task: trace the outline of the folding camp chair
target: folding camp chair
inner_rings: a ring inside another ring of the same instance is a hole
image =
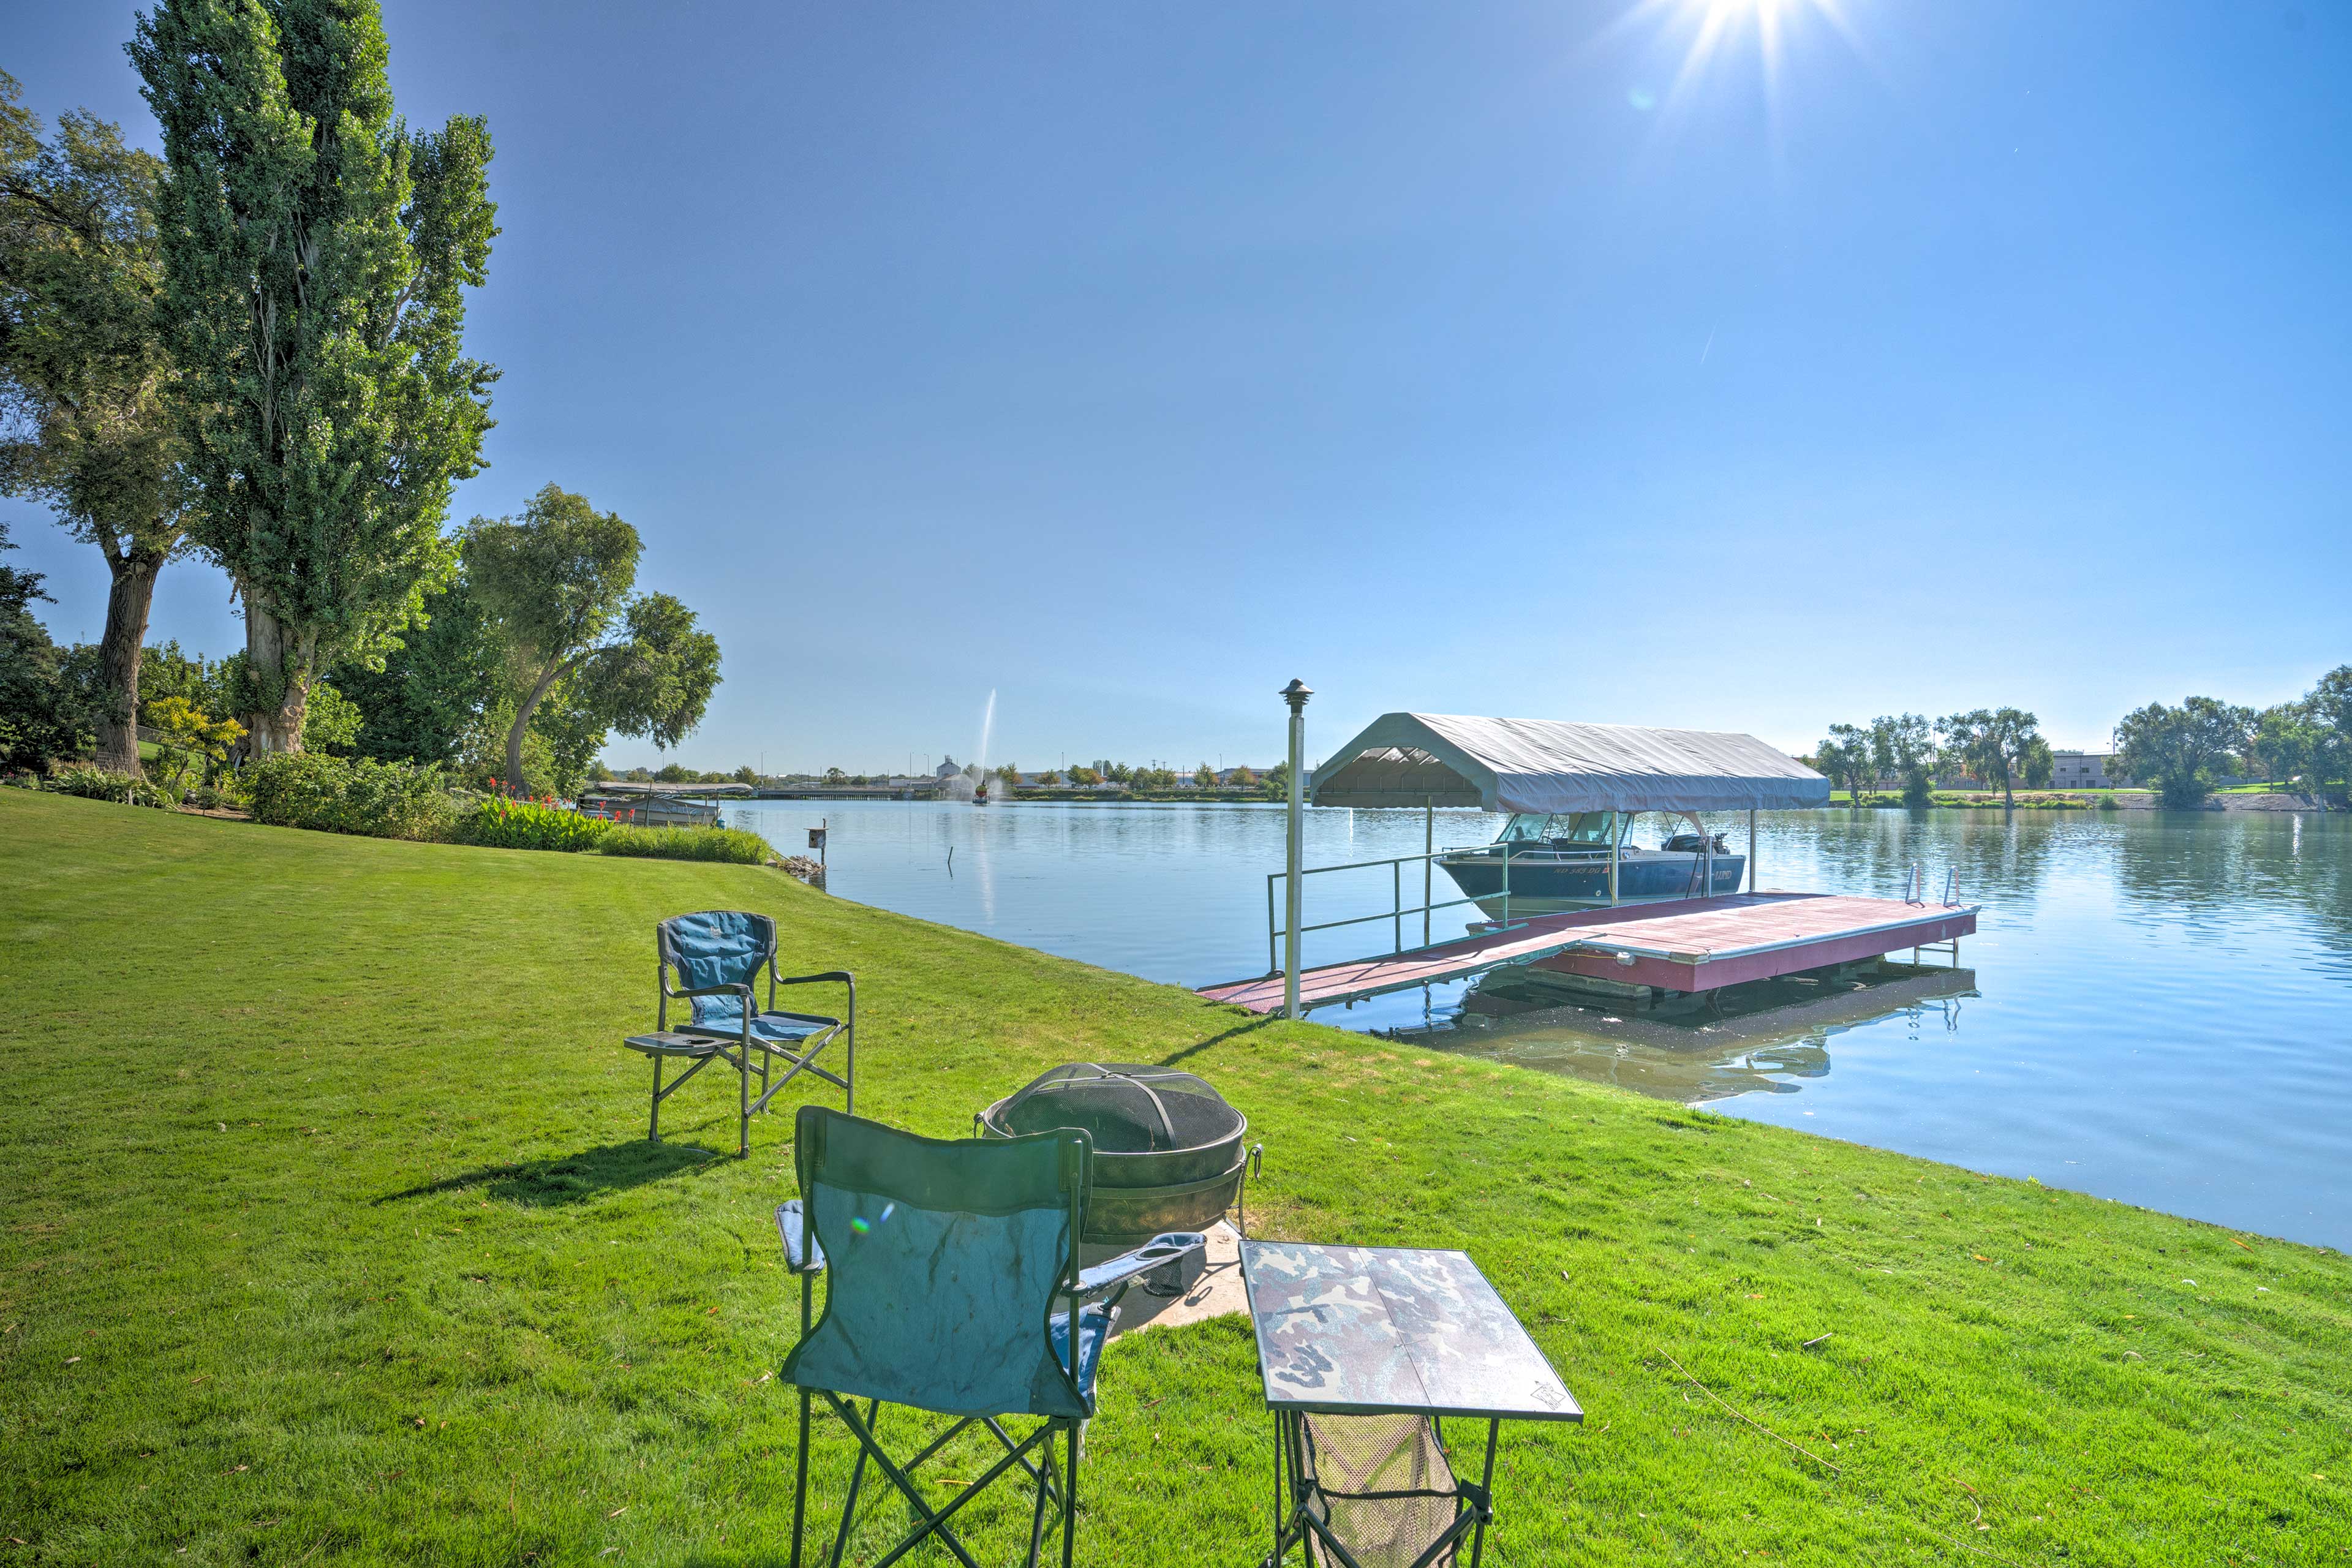
[[[747,1152],[749,1119],[803,1071],[844,1089],[846,1108],[854,1111],[856,993],[854,977],[845,970],[787,977],[779,973],[775,923],[768,916],[740,911],[706,911],[665,919],[657,927],[658,972],[657,1029],[664,1037],[684,1040],[687,1048],[666,1053],[692,1056],[695,1062],[666,1089],[661,1085],[662,1055],[648,1050],[654,1060],[654,1127],[657,1136],[659,1102],[716,1057],[728,1060],[739,1073],[739,1152]],[[848,990],[845,1018],[775,1010],[776,988],[821,983],[840,983]],[[839,1076],[816,1064],[816,1057],[838,1037],[844,1047]],[[667,1004],[678,998],[689,1001],[692,1019],[670,1032]],[[767,978],[767,1009],[756,1009],[754,986],[764,968]],[[772,1085],[771,1064],[780,1057],[788,1068]],[[760,1089],[755,1100],[751,1087],[755,1052]],[[675,968],[680,984],[677,990],[669,983]],[[711,1047],[706,1052],[693,1048],[704,1041]]]
[[[992,1483],[1018,1468],[1034,1486],[1026,1563],[1036,1568],[1054,1503],[1065,1568],[1072,1562],[1083,1423],[1094,1413],[1097,1366],[1118,1297],[1137,1276],[1206,1251],[1200,1234],[1165,1235],[1119,1258],[1082,1270],[1079,1258],[1092,1157],[1089,1136],[1075,1128],[1007,1139],[934,1141],[808,1104],[797,1111],[794,1154],[802,1195],[776,1211],[789,1269],[802,1279],[802,1337],[783,1367],[801,1401],[792,1564],[802,1563],[812,1401],[821,1395],[860,1445],[827,1564],[840,1563],[869,1459],[904,1498],[919,1524],[872,1567],[885,1568],[928,1538],[935,1537],[967,1568],[977,1567],[950,1521]],[[975,1425],[991,1433],[1003,1453],[942,1507],[924,1498],[915,1476],[919,1467]],[[950,1426],[902,1463],[884,1451],[876,1432],[885,1403],[954,1418]],[[811,1324],[815,1277],[828,1276],[824,1314]],[[1039,1426],[1017,1439],[1006,1421],[1034,1417]]]

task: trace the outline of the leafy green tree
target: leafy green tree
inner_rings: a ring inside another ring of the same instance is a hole
[[[1900,781],[1904,805],[1914,809],[1927,806],[1932,802],[1932,770],[1936,755],[1930,723],[1923,714],[1905,714],[1874,718],[1870,732],[1872,767],[1879,777],[1893,777]]]
[[[351,658],[331,666],[327,679],[359,707],[363,720],[354,746],[359,754],[386,761],[407,759],[424,763],[452,763],[484,750],[478,733],[507,698],[506,656],[487,616],[461,574],[442,593],[428,599],[429,619],[403,632],[399,647],[386,648],[377,659]],[[503,742],[500,730],[490,750]]]
[[[2352,665],[2344,665],[2323,676],[2300,705],[2305,713],[2310,738],[2309,765],[2313,786],[2326,799],[2341,807],[2352,795]]]
[[[123,144],[119,128],[81,111],[61,116],[53,142],[41,143],[39,121],[22,106],[16,79],[0,71],[0,492],[44,500],[71,534],[100,548],[110,575],[100,652],[100,700],[93,714],[98,766],[136,775],[142,771],[137,736],[142,649],[158,574],[184,547],[181,450],[170,398],[173,376],[154,307],[163,275],[153,209],[160,161]]]
[[[2054,774],[2054,757],[2046,739],[2037,734],[2025,745],[2019,761],[2018,782],[2029,789],[2044,789],[2050,784]]]
[[[1837,787],[1847,789],[1851,806],[1860,806],[1864,791],[1874,776],[1870,732],[1853,725],[1842,723],[1829,726],[1829,737],[1817,745],[1814,764]]]
[[[672,783],[692,782],[688,772],[682,764],[672,763],[666,765],[657,771],[654,776],[658,782]]]
[[[2014,785],[2039,756],[2046,759],[2048,749],[2039,731],[2036,715],[2006,706],[1998,710],[1979,709],[1946,717],[1936,725],[1948,753],[1979,781],[2000,785],[2006,810],[2014,808]]]
[[[824,782],[826,785],[837,787],[847,784],[847,777],[844,771],[838,767],[828,767],[824,775]]]
[[[1004,795],[1010,797],[1019,785],[1019,769],[1008,762],[998,766],[994,771],[994,775]]]
[[[2253,710],[2204,697],[2189,697],[2177,709],[2155,702],[2126,715],[2115,728],[2116,762],[2128,778],[2156,787],[2166,807],[2180,809],[2198,807],[2211,788],[2216,770],[2245,748],[2254,721]]]
[[[244,604],[252,702],[247,746],[256,756],[299,749],[311,679],[337,658],[373,656],[420,612],[423,591],[446,575],[452,553],[441,532],[453,482],[478,471],[494,369],[463,354],[465,289],[483,284],[496,220],[486,185],[490,141],[480,119],[457,116],[439,131],[412,132],[394,112],[383,31],[375,0],[156,0],[128,47],[161,129],[165,159],[157,205],[163,281],[160,314],[181,377],[175,399],[194,490],[188,532],[228,574]]]
[[[2293,780],[2306,770],[2314,755],[2315,738],[2305,704],[2299,702],[2275,704],[2259,713],[2249,745],[2248,762],[2257,773],[2274,787],[2281,782]]]
[[[1049,769],[1040,773],[1038,782],[1041,787],[1052,788],[1059,786],[1063,781],[1059,772]]]
[[[145,708],[148,723],[157,731],[158,768],[163,782],[174,790],[185,788],[191,771],[199,773],[198,783],[210,784],[228,757],[229,750],[243,734],[243,727],[231,719],[213,719],[184,697],[171,696],[152,700]]]
[[[586,777],[590,782],[600,783],[609,782],[614,776],[611,770],[600,758],[591,763],[586,771]]]
[[[525,731],[519,779],[510,777],[506,748],[512,731],[517,698],[511,691],[503,691],[477,719],[467,736],[462,760],[465,774],[478,781],[499,780],[502,787],[527,795],[573,795],[609,734],[600,706],[575,676],[554,683],[537,706]]]
[[[302,739],[304,750],[340,755],[352,755],[363,724],[359,707],[326,681],[314,682],[305,713]]]
[[[761,781],[755,768],[747,763],[739,767],[731,776],[731,781],[751,786],[757,786]]]
[[[1215,789],[1218,785],[1215,770],[1207,762],[1202,762],[1192,771],[1192,781],[1195,789],[1206,791]]]
[[[45,575],[0,565],[0,767],[42,770],[53,761],[75,756],[90,742],[92,717],[68,669],[68,658],[30,608],[32,602],[50,600],[41,586]],[[0,552],[14,550],[5,521],[0,521]]]
[[[1072,784],[1081,787],[1089,787],[1104,783],[1103,775],[1094,768],[1081,765],[1072,767],[1069,771],[1069,780]]]
[[[549,484],[536,495],[520,518],[474,520],[464,533],[463,554],[467,584],[489,617],[508,654],[517,698],[508,739],[507,774],[512,787],[527,794],[523,739],[541,703],[559,682],[571,682],[582,714],[624,734],[651,737],[660,748],[673,746],[697,725],[719,679],[717,640],[698,628],[692,612],[667,594],[630,597],[642,545],[635,530],[614,513],[597,514],[584,498]],[[582,767],[604,741],[601,732],[578,761]]]
[[[208,661],[200,655],[189,656],[175,640],[143,649],[141,668],[142,715],[150,724],[155,722],[149,710],[154,701],[176,696],[208,716],[226,717],[235,711],[234,694],[226,661]]]
[[[1254,771],[1245,765],[1239,765],[1234,770],[1231,783],[1233,787],[1244,790],[1255,787],[1258,783],[1258,777]]]
[[[1263,784],[1264,791],[1269,798],[1287,801],[1290,770],[1287,760],[1272,767],[1264,776]]]

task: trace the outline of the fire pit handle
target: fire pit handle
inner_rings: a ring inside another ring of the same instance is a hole
[[[1237,1234],[1241,1239],[1248,1239],[1246,1218],[1246,1191],[1248,1181],[1262,1173],[1263,1142],[1252,1145],[1245,1161],[1246,1169],[1241,1181],[1236,1184],[1234,1198]]]

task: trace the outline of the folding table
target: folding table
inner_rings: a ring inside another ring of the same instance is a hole
[[[1496,1440],[1504,1420],[1581,1421],[1581,1408],[1487,1280],[1463,1252],[1244,1241],[1240,1252],[1266,1402],[1276,1422],[1275,1547],[1263,1563],[1277,1564],[1294,1544],[1344,1568],[1427,1568],[1454,1562],[1465,1536],[1475,1568],[1492,1511],[1491,1492]],[[1448,1417],[1486,1422],[1485,1460],[1475,1484],[1456,1478],[1442,1423]]]

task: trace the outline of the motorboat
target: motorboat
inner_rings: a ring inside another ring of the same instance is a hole
[[[1562,814],[1514,813],[1494,843],[1443,856],[1436,860],[1467,897],[1483,901],[1507,896],[1513,904],[1603,904],[1701,897],[1738,891],[1746,868],[1746,856],[1728,851],[1722,835],[1709,833],[1689,814],[1660,813],[1671,823],[1679,817],[1699,830],[1667,833],[1654,849],[1629,841],[1638,812],[1586,811]]]

